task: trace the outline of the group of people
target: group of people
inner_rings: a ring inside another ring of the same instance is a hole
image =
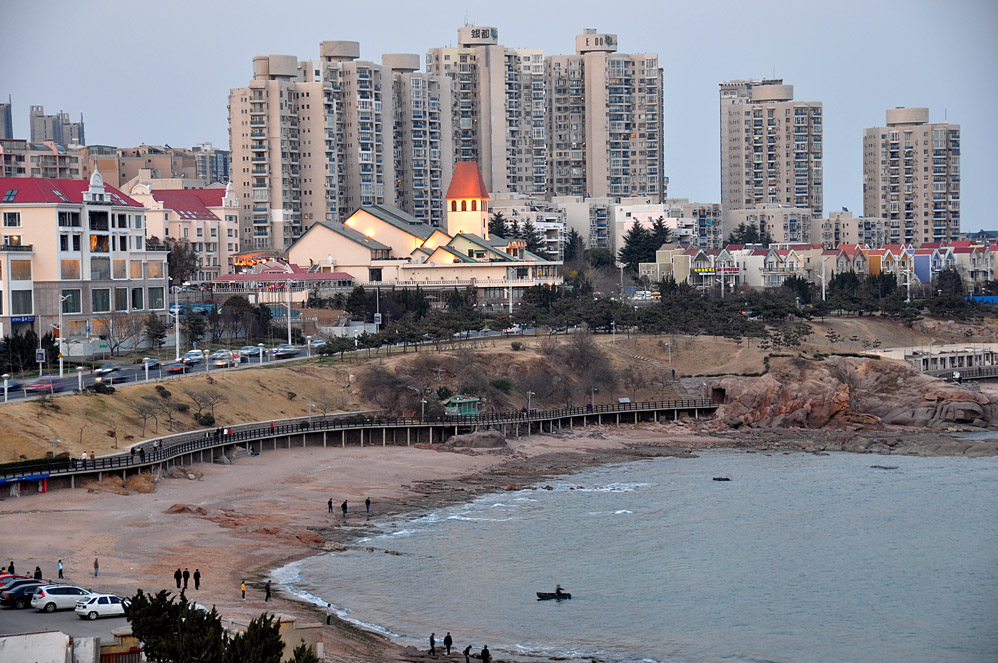
[[[0,573],[15,575],[15,565],[12,559],[8,565],[0,567]],[[64,579],[64,563],[60,558],[57,563],[58,579]],[[32,575],[33,579],[38,580],[43,580],[43,575],[40,566],[36,566]],[[98,572],[99,568],[98,559],[95,557],[95,578]]]
[[[180,589],[182,592],[188,589],[189,580],[193,578],[196,591],[200,589],[201,574],[197,567],[192,575],[186,567],[182,570],[178,567],[173,575],[176,582],[177,589]]]
[[[346,518],[348,514],[348,500],[345,499],[341,505],[341,509],[343,518]],[[364,502],[367,515],[370,514],[371,502],[370,498],[368,496]],[[331,497],[327,503],[328,513],[333,513],[333,501]]]
[[[443,647],[447,656],[450,655],[453,644],[453,638],[448,631],[442,641]],[[480,657],[483,663],[489,663],[491,660],[491,654],[486,644],[480,652]],[[429,640],[430,644],[429,654],[434,656],[437,654],[435,633],[431,633]],[[472,647],[470,644],[461,652],[464,654],[466,663],[470,663],[470,658]],[[329,622],[328,611],[327,613],[327,625]]]

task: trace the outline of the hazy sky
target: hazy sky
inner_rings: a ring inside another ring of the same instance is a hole
[[[827,2],[770,0],[669,2],[660,0],[550,2],[535,0],[503,0],[495,3],[443,1],[290,2],[179,0],[152,3],[116,0],[69,1],[0,0],[0,96],[13,96],[15,136],[28,138],[28,105],[43,104],[49,113],[65,109],[76,120],[84,112],[87,143],[132,146],[143,143],[188,146],[203,140],[227,147],[227,93],[250,80],[253,55],[282,53],[315,60],[320,40],[359,40],[362,58],[379,62],[383,52],[424,54],[428,48],[455,44],[457,28],[465,23],[498,27],[501,45],[542,49],[546,55],[574,53],[574,37],[587,27],[617,34],[621,53],[658,52],[665,79],[665,153],[670,196],[719,203],[719,81],[776,75],[795,87],[795,98],[824,102],[824,209],[862,211],[862,129],[883,124],[885,109],[897,106],[929,106],[932,120],[959,123],[962,131],[962,229],[998,228],[994,207],[985,200],[997,174],[985,155],[998,152],[998,0],[835,0]]]

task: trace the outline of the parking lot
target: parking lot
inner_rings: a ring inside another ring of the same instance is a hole
[[[79,618],[73,610],[58,611],[54,613],[47,613],[28,608],[19,610],[11,608],[0,608],[0,635],[5,634],[58,630],[74,637],[88,637],[99,636],[102,643],[110,643],[113,639],[111,630],[129,625],[125,617],[109,617],[91,621]]]

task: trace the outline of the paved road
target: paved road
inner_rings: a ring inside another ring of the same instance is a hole
[[[4,607],[0,609],[0,635],[5,634],[58,630],[74,637],[88,637],[99,636],[102,643],[110,643],[113,639],[111,630],[128,625],[128,621],[123,617],[109,617],[91,621],[79,618],[74,611],[70,610],[47,613],[28,608],[19,610]]]

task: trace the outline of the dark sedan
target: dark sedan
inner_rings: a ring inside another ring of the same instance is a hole
[[[187,364],[180,362],[175,362],[173,363],[167,364],[161,369],[165,372],[169,374],[182,374],[192,367]]]
[[[25,391],[33,393],[52,393],[64,391],[65,387],[61,382],[59,378],[54,376],[43,376],[25,385]]]
[[[13,583],[13,587],[9,586],[2,592],[0,592],[0,605],[17,609],[22,609],[27,607],[30,603],[33,595],[38,587],[44,585],[49,584],[43,581],[30,581],[32,582],[19,584]]]

